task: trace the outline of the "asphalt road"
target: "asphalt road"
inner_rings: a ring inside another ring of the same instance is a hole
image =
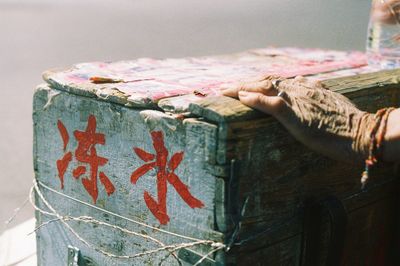
[[[331,1],[311,0],[201,0],[115,0],[111,1],[99,0],[0,0],[0,222],[6,220],[12,213],[26,198],[33,179],[31,103],[35,86],[41,82],[41,72],[47,69],[86,61],[132,59],[139,57],[178,57],[227,53],[270,45],[285,46],[316,47],[339,49],[364,49],[370,1],[360,0],[335,0]],[[22,221],[33,215],[33,209],[26,207],[17,218],[16,222]]]

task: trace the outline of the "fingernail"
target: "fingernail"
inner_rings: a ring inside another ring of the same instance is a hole
[[[226,96],[230,96],[232,97],[236,95],[237,98],[237,94],[236,90],[229,88],[224,88],[226,89],[222,89],[220,90],[222,94]]]
[[[241,97],[245,97],[249,95],[250,94],[246,91],[240,91],[238,93],[240,98]]]
[[[234,88],[234,87],[232,83],[225,83],[223,84],[222,84],[218,87],[222,90],[225,90]]]

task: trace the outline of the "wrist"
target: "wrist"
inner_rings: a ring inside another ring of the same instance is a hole
[[[365,112],[361,112],[358,116],[354,117],[352,124],[355,128],[353,136],[352,146],[352,150],[354,154],[355,159],[359,161],[363,161],[367,159],[369,155],[369,149],[371,141],[371,132],[375,123],[374,114]]]
[[[400,147],[400,109],[396,109],[390,113],[388,118],[387,125],[386,133],[384,137],[382,151],[382,159],[389,162],[400,161],[400,155],[399,157]]]
[[[395,110],[395,108],[384,108],[377,111],[373,116],[372,121],[367,121],[371,119],[371,114],[363,115],[360,121],[361,126],[357,128],[356,140],[360,139],[361,146],[364,150],[362,156],[365,157],[365,148],[367,143],[369,142],[368,149],[368,156],[365,160],[365,169],[362,175],[361,182],[363,188],[364,188],[369,178],[369,173],[371,168],[380,160],[384,158],[383,147],[385,144],[385,138],[388,139],[387,132],[387,127],[391,112]],[[368,135],[369,135],[369,141],[365,141]],[[390,146],[387,141],[386,142],[386,147]],[[393,117],[390,119],[393,120]],[[361,137],[357,136],[360,135]]]
[[[353,123],[356,127],[353,138],[352,149],[357,159],[367,160],[368,159],[388,161],[396,160],[396,152],[398,152],[400,148],[400,124],[400,109],[395,110],[394,108],[383,108],[374,114],[370,113],[363,113],[355,118]]]

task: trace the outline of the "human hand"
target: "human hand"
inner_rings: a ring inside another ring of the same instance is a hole
[[[244,104],[273,116],[281,122],[295,138],[310,148],[337,160],[348,161],[367,159],[370,145],[370,133],[374,124],[374,115],[360,110],[344,96],[324,88],[320,82],[300,77],[282,80],[276,87],[272,81],[278,78],[272,76],[239,84],[226,86],[222,91],[224,95],[237,98]]]

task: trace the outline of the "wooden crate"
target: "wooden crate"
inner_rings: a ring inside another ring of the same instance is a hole
[[[391,253],[396,231],[397,183],[393,165],[379,166],[373,174],[373,181],[365,191],[360,191],[360,176],[363,166],[336,162],[314,153],[293,139],[275,119],[250,109],[236,100],[219,95],[218,87],[224,83],[259,74],[279,74],[288,78],[300,74],[323,80],[326,86],[351,98],[363,109],[373,111],[382,106],[399,106],[399,70],[378,72],[366,66],[363,54],[316,50],[289,49],[263,49],[227,56],[161,60],[145,59],[112,63],[91,63],[78,65],[66,70],[46,72],[44,76],[47,83],[39,86],[34,97],[34,165],[36,176],[36,204],[42,211],[36,211],[37,225],[45,224],[37,231],[38,265],[64,265],[78,248],[83,259],[95,265],[172,265],[192,265],[202,259],[202,265],[307,265],[311,261],[320,266],[331,256],[332,232],[339,234],[332,214],[323,202],[328,196],[334,196],[347,217],[346,232],[340,261],[342,265],[383,265],[393,259]],[[310,230],[313,221],[318,229]],[[307,202],[322,202],[318,206]]]

